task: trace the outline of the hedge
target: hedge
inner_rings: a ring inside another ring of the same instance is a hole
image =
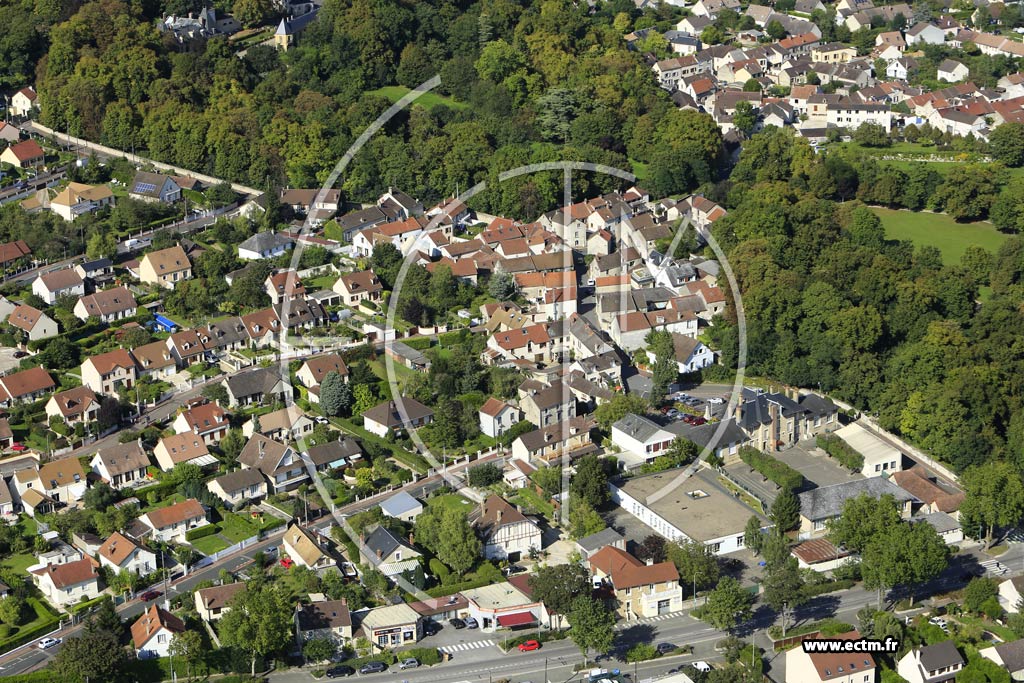
[[[404,650],[398,653],[401,659],[411,658],[415,658],[424,666],[431,666],[441,663],[441,655],[438,649],[434,648],[412,648],[414,649]]]
[[[823,450],[842,465],[853,472],[859,472],[863,469],[864,460],[863,455],[856,451],[838,436],[829,434],[817,436],[816,441],[817,446]]]
[[[766,478],[770,480],[783,489],[798,490],[803,483],[803,476],[796,470],[784,463],[751,447],[744,447],[739,450],[742,461]]]
[[[430,348],[433,344],[433,340],[429,337],[415,337],[400,340],[403,342],[409,347],[420,351],[424,351]]]
[[[824,583],[804,586],[802,591],[804,596],[808,598],[841,590],[850,588],[854,586],[856,582],[850,579],[844,579]]]
[[[520,644],[529,640],[536,640],[541,643],[566,639],[570,633],[566,630],[547,630],[538,632],[521,635],[501,642],[499,646],[507,651],[515,649]]]
[[[185,534],[186,541],[192,541],[216,534],[219,532],[217,525],[211,524],[189,530]]]

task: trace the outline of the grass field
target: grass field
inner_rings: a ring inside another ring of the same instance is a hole
[[[190,545],[197,551],[207,556],[229,547],[230,544],[217,534],[204,537],[190,542]]]
[[[433,496],[425,500],[428,506],[451,508],[464,511],[472,510],[472,502],[463,496],[455,494],[446,494],[448,495]]]
[[[1007,238],[1005,234],[998,232],[989,222],[967,223],[958,223],[945,214],[891,210],[882,208],[871,209],[879,216],[885,228],[887,239],[911,240],[917,246],[936,246],[941,252],[945,264],[957,264],[969,245],[977,245],[994,253]]]
[[[429,109],[438,105],[442,105],[454,109],[463,109],[468,108],[469,104],[457,102],[448,97],[431,92],[429,92],[420,96],[414,103]],[[392,103],[396,102],[409,92],[412,89],[402,86],[385,86],[369,92],[370,95],[380,95],[389,99]]]

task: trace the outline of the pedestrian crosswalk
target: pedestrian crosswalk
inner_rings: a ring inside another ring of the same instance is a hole
[[[493,640],[480,640],[444,646],[439,648],[440,651],[451,654],[457,652],[478,649],[492,646],[495,644]]]
[[[998,575],[1004,574],[1008,571],[1007,567],[997,560],[988,560],[980,563],[986,573]]]
[[[1007,535],[1007,540],[1011,543],[1024,543],[1024,530],[1019,529],[1015,529]]]
[[[676,613],[659,615],[654,617],[645,618],[637,620],[633,620],[618,622],[615,626],[616,629],[621,630],[627,629],[638,624],[643,624],[657,622],[675,618],[684,615],[680,613]]]

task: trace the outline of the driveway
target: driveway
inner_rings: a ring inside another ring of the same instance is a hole
[[[864,478],[860,473],[853,473],[841,466],[816,447],[812,439],[801,441],[788,450],[773,454],[777,459],[789,465],[801,473],[806,479],[817,487],[822,487]]]
[[[16,348],[4,347],[0,349],[0,374],[5,374],[9,371],[16,368],[20,365],[20,359],[14,357],[14,353],[19,352]]]

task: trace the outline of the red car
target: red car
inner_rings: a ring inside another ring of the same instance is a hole
[[[25,451],[27,446],[19,442],[14,442],[11,447],[11,450],[18,452]]]
[[[293,565],[293,560],[288,557],[286,557],[280,560],[280,565],[287,569]]]
[[[536,640],[529,640],[522,643],[518,646],[519,651],[524,652],[537,650],[541,647],[540,643]]]
[[[140,594],[139,598],[143,601],[148,602],[160,597],[162,593],[158,591],[154,591],[150,590]]]

